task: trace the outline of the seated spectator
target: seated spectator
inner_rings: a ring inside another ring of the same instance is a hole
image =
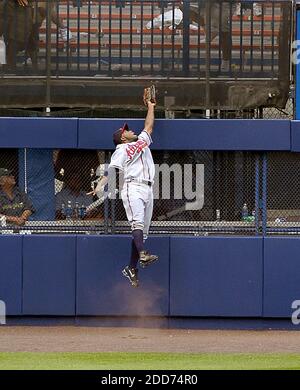
[[[80,172],[72,172],[74,173],[64,176],[64,183],[61,191],[56,194],[56,207],[57,217],[63,218],[63,215],[60,215],[61,210],[63,205],[67,206],[67,204],[70,200],[73,210],[75,208],[75,204],[78,202],[79,206],[83,205],[87,207],[92,203],[92,199],[86,195],[85,191],[82,188],[82,177]]]
[[[26,193],[22,191],[16,186],[16,182],[14,176],[11,171],[5,168],[0,168],[0,215],[6,217],[6,222],[20,226],[24,225],[30,216],[35,211],[31,202],[29,198]]]
[[[64,219],[65,215],[63,213],[61,208],[65,207],[65,209],[70,201],[71,205],[74,212],[77,202],[79,207],[84,206],[86,208],[93,203],[93,199],[85,193],[87,192],[83,190],[83,178],[80,172],[75,172],[68,175],[64,176],[64,182],[63,187],[60,192],[56,193],[56,219]],[[85,218],[97,217],[97,210],[92,210],[91,212],[86,214]]]
[[[82,205],[88,206],[96,200],[92,197],[85,194],[91,190],[91,181],[96,179],[95,173],[100,162],[98,152],[94,150],[81,150],[63,149],[55,152],[54,157],[55,177],[59,182],[64,184],[61,191],[56,193],[56,217],[60,219],[65,217],[61,213],[61,208],[62,204],[66,205],[69,199],[72,203],[72,207],[75,208],[75,203],[78,202],[80,207]],[[103,216],[99,214],[99,206],[86,216],[86,218],[94,217],[98,218]],[[58,186],[55,187],[59,190]]]

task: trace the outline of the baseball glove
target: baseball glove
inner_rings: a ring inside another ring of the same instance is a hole
[[[154,85],[151,85],[151,86],[144,89],[143,100],[144,104],[147,106],[149,101],[150,101],[155,104],[156,104],[156,89]]]

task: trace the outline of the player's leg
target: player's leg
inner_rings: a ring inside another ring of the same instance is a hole
[[[139,253],[144,250],[143,234],[144,226],[145,206],[144,195],[142,190],[138,184],[132,183],[127,183],[124,188],[122,192],[122,198],[124,207],[126,212],[127,218],[131,226],[133,240],[135,244],[136,248]]]
[[[142,198],[142,195],[137,185],[133,183],[126,183],[122,191],[122,199],[128,220],[131,225],[132,234],[131,257],[129,265],[123,269],[122,274],[128,278],[132,286],[137,287],[138,285],[138,271],[137,266],[140,256],[140,252],[144,250],[143,236],[144,220],[144,202]]]
[[[144,219],[145,223],[144,224],[144,228],[143,233],[144,241],[146,240],[148,236],[149,230],[151,223],[153,212],[153,192],[151,188],[150,187],[147,194],[147,198],[145,202],[145,214]]]
[[[145,212],[144,219],[145,223],[144,224],[143,235],[144,241],[147,239],[151,222],[153,211],[153,192],[152,188],[149,187],[145,189],[147,190],[145,202]],[[140,255],[140,265],[144,268],[158,260],[158,256],[149,253],[148,251],[144,250]]]
[[[132,237],[131,248],[131,257],[129,265],[132,268],[137,268],[137,266],[139,259],[139,253],[137,249],[133,238]]]

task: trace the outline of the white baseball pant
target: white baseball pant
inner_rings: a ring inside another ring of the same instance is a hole
[[[143,183],[129,182],[125,182],[121,194],[121,196],[126,213],[128,221],[130,222],[132,231],[138,229],[143,230],[144,238],[145,240],[148,236],[153,210],[153,188]]]

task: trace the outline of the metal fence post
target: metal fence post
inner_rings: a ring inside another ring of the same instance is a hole
[[[105,234],[108,234],[109,232],[109,209],[110,207],[108,193],[108,184],[106,184],[104,188],[104,228]],[[111,153],[109,152],[105,152],[105,164],[106,168],[108,167],[111,156]]]
[[[256,153],[255,162],[255,233],[258,237],[259,234],[260,220],[260,209],[259,205],[260,201],[260,155]]]
[[[206,105],[206,109],[208,110],[210,106],[210,74],[211,52],[211,40],[210,42],[211,36],[211,5],[209,1],[206,1],[205,13],[206,25],[206,52],[205,59],[206,63],[205,70],[205,78],[206,84],[205,82],[206,94],[205,99]],[[208,120],[210,116],[211,115],[207,115]]]
[[[268,158],[267,153],[264,153],[262,159],[262,205],[261,203],[262,211],[262,235],[266,237],[267,231],[267,190],[268,170]]]
[[[295,119],[299,120],[300,118],[300,62],[298,59],[298,51],[300,47],[300,1],[297,1],[296,22],[296,40],[293,49],[297,50],[296,51],[296,57],[294,60],[296,59],[295,64],[296,69],[295,74],[296,93],[295,96],[296,96],[295,103],[296,107],[295,114]]]
[[[50,1],[46,3],[46,115],[48,112],[47,107],[48,109],[51,105],[51,15],[52,1],[54,0],[50,0]]]
[[[182,45],[183,51],[183,73],[186,77],[187,76],[189,75],[190,55],[189,49],[190,43],[190,12],[190,1],[188,0],[184,0],[183,3],[183,47]]]

